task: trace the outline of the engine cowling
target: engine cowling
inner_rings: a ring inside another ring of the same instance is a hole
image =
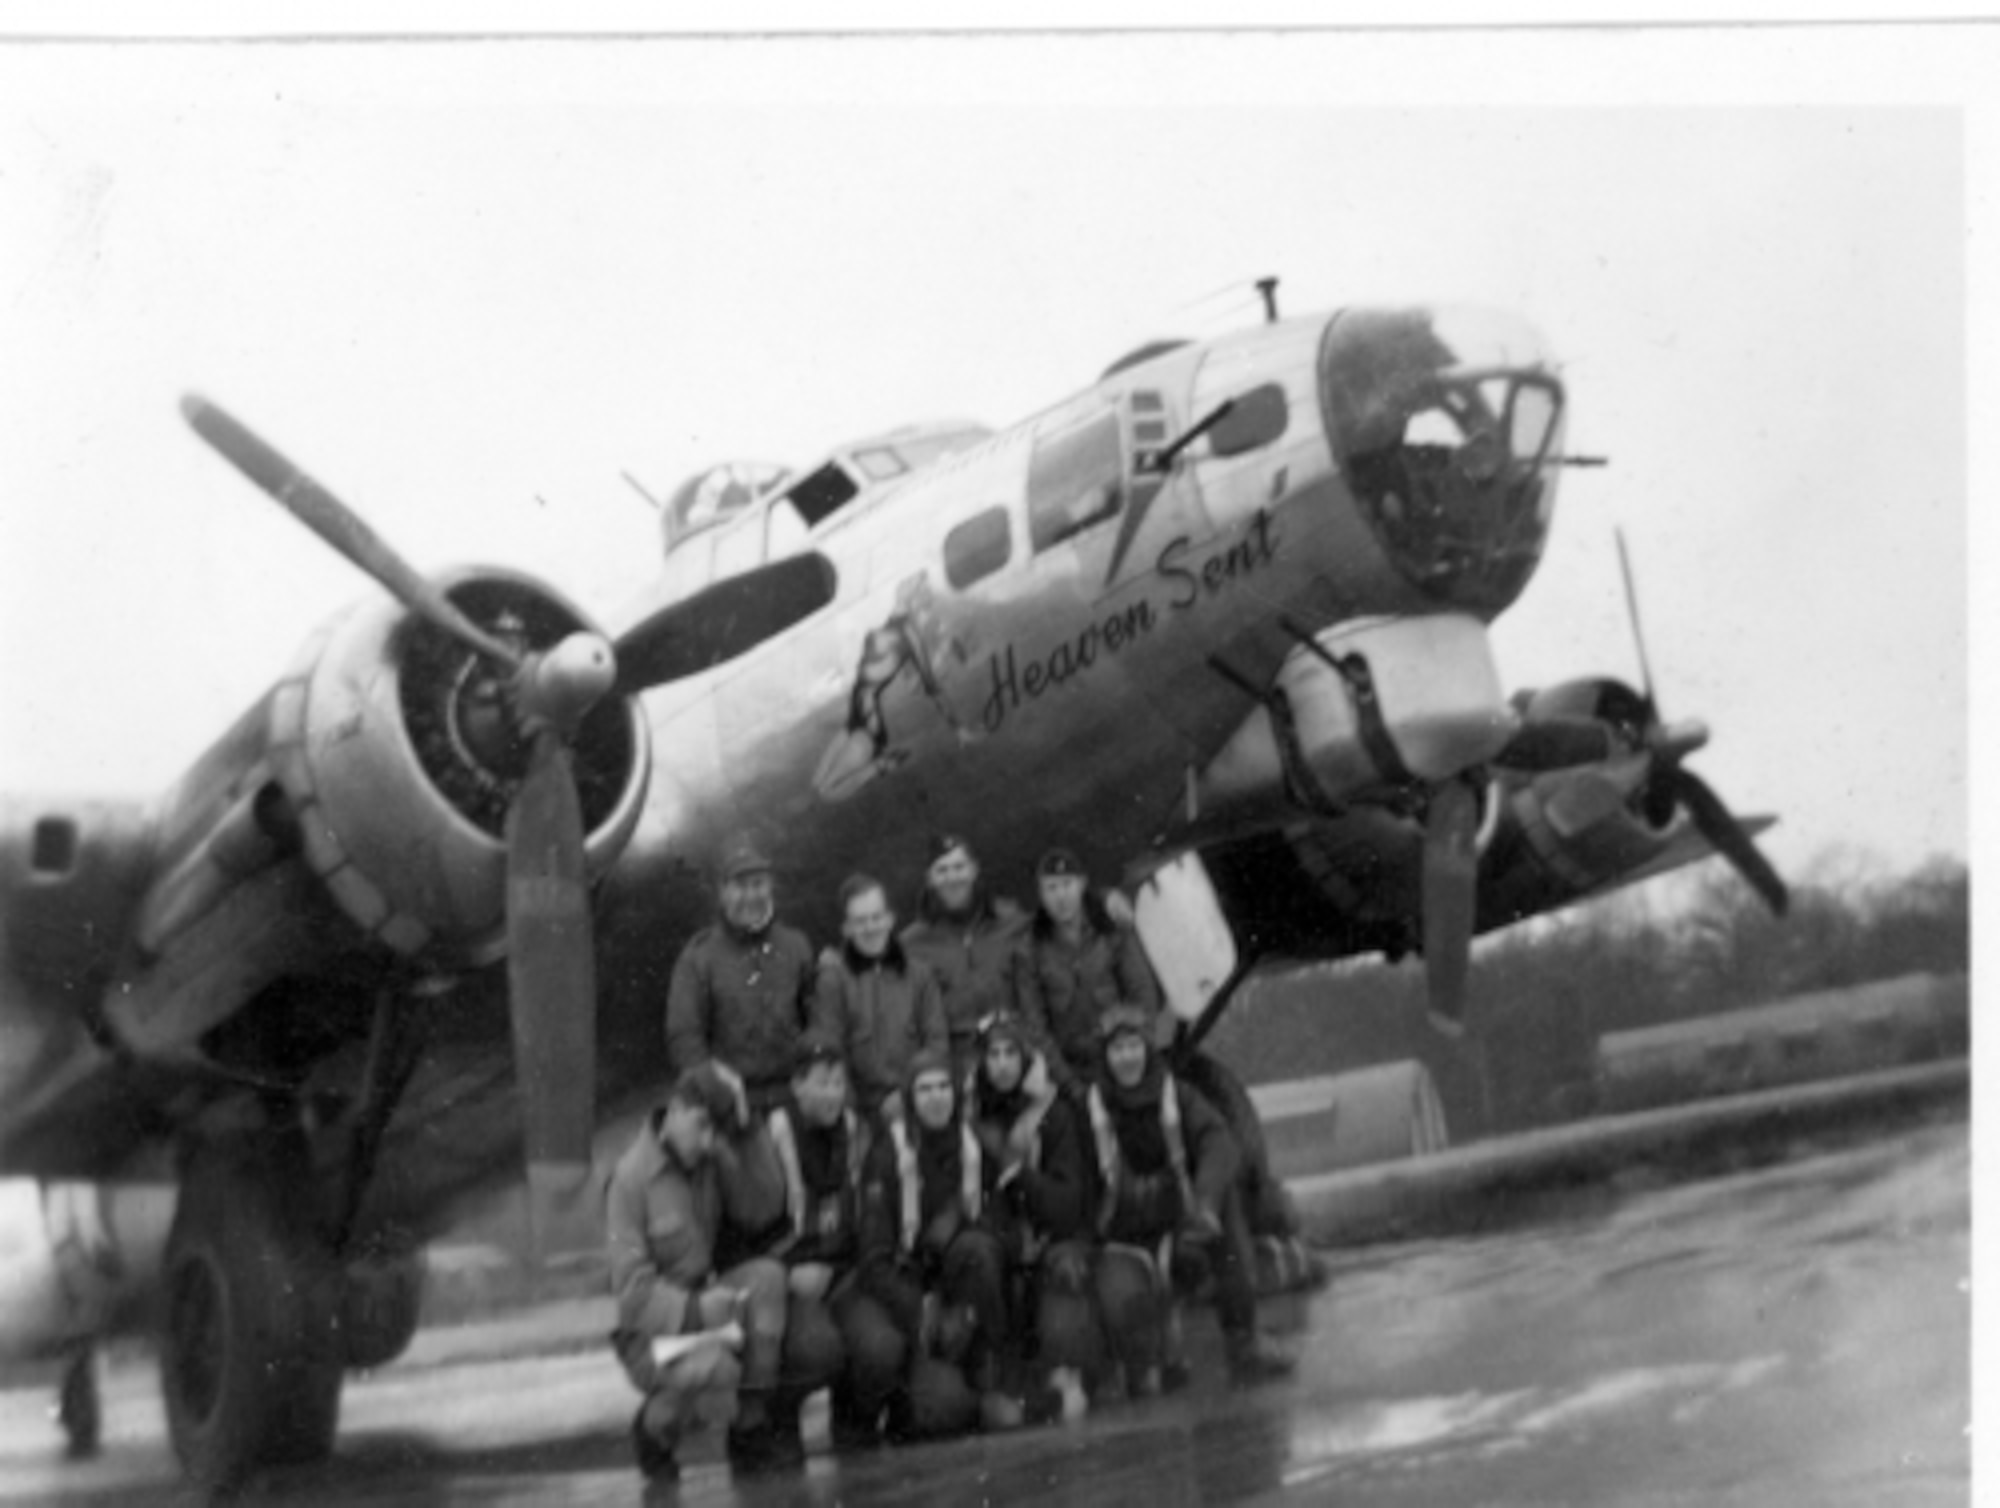
[[[309,638],[285,676],[169,791],[159,817],[158,875],[139,904],[135,950],[107,998],[106,1012],[130,1046],[161,1051],[189,1042],[272,980],[325,962],[329,953],[359,945],[453,969],[491,962],[505,946],[505,819],[511,795],[527,769],[527,743],[512,734],[492,693],[490,668],[450,637],[388,599],[359,604]],[[648,728],[635,699],[608,697],[589,711],[570,743],[584,826],[586,868],[594,881],[615,862],[638,823],[650,769]],[[464,613],[496,635],[537,651],[594,626],[566,600],[524,574],[488,568],[445,573],[438,584]]]
[[[170,1183],[109,1184],[61,1181],[38,1185],[27,1180],[8,1180],[3,1186],[8,1238],[0,1259],[0,1358],[31,1359],[53,1355],[77,1341],[136,1326],[157,1277],[176,1198]]]
[[[352,920],[400,954],[439,949],[453,962],[485,962],[497,956],[504,941],[505,816],[513,788],[526,771],[526,747],[496,742],[492,708],[477,694],[476,660],[447,636],[391,604],[378,604],[333,625],[322,646],[303,655],[295,676],[272,699],[272,767],[298,820],[302,857]],[[588,713],[572,744],[590,877],[599,879],[622,851],[638,820],[649,772],[647,727],[635,701],[608,698]],[[487,571],[444,583],[448,596],[473,619],[542,649],[591,626],[576,609],[526,576]]]
[[[1546,909],[1620,879],[1660,857],[1688,824],[1687,816],[1672,800],[1660,800],[1652,782],[1659,738],[1649,706],[1639,693],[1615,679],[1593,678],[1567,682],[1518,696],[1515,704],[1525,724],[1541,719],[1593,719],[1609,729],[1611,756],[1576,768],[1506,776],[1503,820],[1489,862],[1481,915],[1497,922]]]

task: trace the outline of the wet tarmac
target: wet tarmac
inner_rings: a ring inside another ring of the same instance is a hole
[[[675,1501],[696,1505],[1005,1503],[1170,1505],[1269,1502],[1424,1505],[1965,1504],[1971,1500],[1970,1157],[1963,1109],[1841,1148],[1803,1147],[1777,1165],[1680,1181],[1656,1171],[1537,1196],[1530,1222],[1469,1236],[1334,1253],[1330,1285],[1273,1316],[1302,1358],[1294,1379],[1241,1394],[1224,1388],[1212,1318],[1192,1317],[1198,1379],[1188,1394],[1098,1411],[1081,1424],[837,1459],[825,1453],[822,1418],[809,1415],[810,1465],[801,1478],[734,1485],[713,1432],[689,1441]],[[603,1351],[395,1366],[349,1383],[336,1461],[254,1484],[242,1501],[286,1503],[551,1504],[643,1501],[625,1433],[635,1400]],[[106,1450],[91,1462],[63,1462],[43,1391],[0,1392],[0,1503],[138,1504],[194,1500],[178,1485],[150,1366],[135,1356],[108,1369]],[[537,1338],[543,1353],[585,1343],[573,1314]]]

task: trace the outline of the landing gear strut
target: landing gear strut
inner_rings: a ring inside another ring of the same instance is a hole
[[[101,1445],[102,1414],[96,1363],[96,1347],[93,1339],[87,1337],[76,1344],[65,1366],[59,1389],[55,1416],[66,1437],[67,1455],[73,1459],[83,1459],[96,1455]]]

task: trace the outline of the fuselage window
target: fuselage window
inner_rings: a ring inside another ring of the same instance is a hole
[[[1011,533],[1006,508],[995,506],[973,516],[953,528],[946,537],[944,551],[946,577],[952,589],[963,590],[1006,565],[1011,554]]]
[[[1153,468],[1169,441],[1167,414],[1162,397],[1157,391],[1137,390],[1131,394],[1130,403],[1134,465],[1135,473],[1144,474]]]
[[[1231,457],[1271,443],[1283,435],[1287,426],[1289,405],[1284,389],[1276,383],[1266,383],[1237,397],[1230,411],[1207,432],[1211,453],[1218,457]]]
[[[38,874],[46,876],[66,875],[74,868],[77,855],[77,830],[73,821],[64,817],[45,817],[36,822],[33,829],[30,860],[33,870]]]
[[[1107,410],[1039,441],[1030,466],[1028,490],[1032,548],[1040,552],[1115,514],[1121,505],[1123,470],[1117,414]]]

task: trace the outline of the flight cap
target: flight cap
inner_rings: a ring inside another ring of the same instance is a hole
[[[669,1092],[669,1098],[706,1111],[712,1123],[720,1127],[729,1125],[733,1119],[736,1103],[734,1094],[719,1072],[710,1064],[701,1064],[686,1070],[675,1080]]]
[[[1038,878],[1061,876],[1085,877],[1085,871],[1080,861],[1073,851],[1062,847],[1054,847],[1045,852],[1037,863],[1036,873]]]
[[[927,844],[926,857],[927,864],[931,864],[955,851],[962,850],[970,857],[975,855],[969,842],[961,835],[950,833],[939,833],[930,837]]]
[[[802,1075],[823,1064],[845,1065],[845,1056],[840,1043],[834,1036],[822,1029],[809,1029],[800,1036],[793,1056],[793,1074]]]
[[[717,870],[718,879],[724,881],[737,879],[748,874],[771,871],[773,865],[765,849],[752,834],[745,832],[733,835],[725,841],[720,852]]]

